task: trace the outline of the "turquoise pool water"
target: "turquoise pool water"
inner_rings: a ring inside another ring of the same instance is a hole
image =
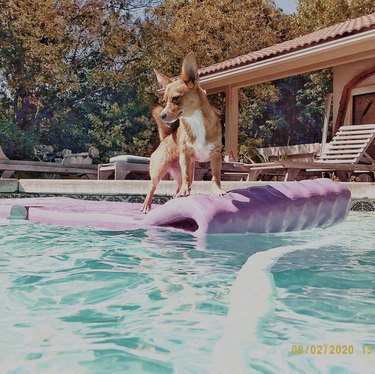
[[[375,216],[370,213],[351,213],[347,221],[332,228],[274,235],[219,236],[201,240],[182,234],[160,231],[108,232],[93,230],[24,224],[14,221],[0,225],[0,373],[285,373],[375,373]]]

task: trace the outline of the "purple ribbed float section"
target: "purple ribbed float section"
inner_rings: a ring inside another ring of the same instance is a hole
[[[222,197],[216,197],[204,195],[197,195],[182,199],[176,199],[169,201],[161,207],[150,212],[144,220],[147,225],[179,228],[199,235],[203,234],[256,233],[270,233],[291,231],[328,226],[343,221],[349,213],[350,207],[350,191],[342,185],[327,179],[319,179],[296,182],[272,183],[267,186],[255,187],[239,190],[234,190]]]
[[[181,230],[196,235],[246,233],[266,233],[292,231],[327,226],[343,221],[350,210],[350,191],[345,187],[328,179],[318,179],[295,182],[273,183],[269,185],[232,191],[221,197],[205,195],[196,195],[170,200],[162,206],[156,207],[147,215],[140,214],[140,204],[117,202],[91,201],[60,197],[52,198],[6,199],[0,200],[0,218],[20,218],[40,223],[67,226],[89,227],[107,230],[131,230],[159,226],[175,230]]]

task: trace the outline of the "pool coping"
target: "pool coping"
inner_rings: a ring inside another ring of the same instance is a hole
[[[113,201],[134,202],[138,203],[143,201],[151,182],[147,180],[124,180],[120,181],[108,180],[53,179],[0,179],[0,198],[23,197],[54,196],[64,196],[90,200],[102,200]],[[339,182],[344,184],[352,193],[352,204],[351,209],[358,211],[375,211],[375,183],[357,182]],[[175,186],[174,181],[160,181],[155,194],[154,202],[162,204],[171,198],[175,191]],[[245,188],[252,186],[260,186],[269,184],[269,182],[255,182],[223,181],[222,186],[226,190]],[[191,194],[210,194],[211,188],[211,181],[195,181],[192,187]]]

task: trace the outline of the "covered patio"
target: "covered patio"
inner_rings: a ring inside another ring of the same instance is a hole
[[[333,68],[333,92],[330,98],[333,104],[333,135],[343,125],[375,123],[375,13],[349,20],[314,32],[283,43],[278,44],[203,68],[199,70],[201,86],[210,94],[225,92],[225,156],[230,161],[235,161],[238,154],[238,133],[239,89],[244,87],[285,78],[291,76],[315,71],[327,68]],[[322,143],[326,141],[328,122],[328,113],[332,103],[327,99],[325,126]]]

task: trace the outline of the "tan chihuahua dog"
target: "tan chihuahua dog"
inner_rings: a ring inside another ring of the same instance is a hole
[[[165,108],[161,110],[159,106],[153,109],[153,115],[158,125],[161,143],[151,156],[150,167],[151,186],[141,210],[144,214],[150,210],[154,192],[160,180],[169,172],[177,183],[176,197],[188,196],[193,182],[195,161],[203,162],[210,161],[212,173],[212,193],[216,195],[222,195],[226,193],[221,188],[220,178],[221,174],[221,160],[222,138],[219,111],[211,106],[205,92],[200,86],[198,80],[198,72],[196,60],[194,53],[190,52],[184,59],[180,76],[177,80],[172,81],[169,77],[155,70],[158,81],[165,90],[164,97]],[[179,119],[180,123],[177,131],[168,135],[163,139],[160,130]]]

